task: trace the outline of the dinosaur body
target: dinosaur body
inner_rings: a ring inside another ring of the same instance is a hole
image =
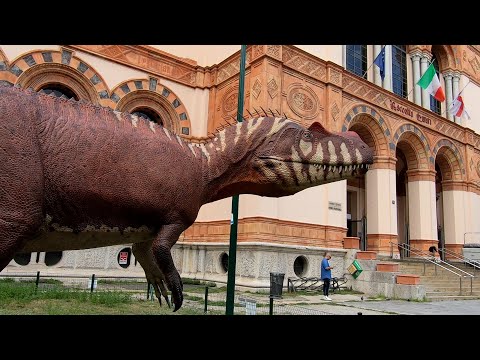
[[[145,271],[147,279],[152,283],[159,301],[162,295],[168,300],[165,284],[171,291],[176,311],[183,304],[182,283],[169,252],[181,233],[194,222],[203,204],[241,193],[278,197],[290,195],[309,187],[358,175],[366,172],[366,164],[372,163],[372,152],[355,133],[332,134],[316,122],[308,130],[285,118],[255,118],[230,127],[217,134],[212,140],[199,144],[189,142],[148,120],[87,103],[68,100],[10,87],[2,87],[0,91],[0,272],[18,252],[71,250],[133,243],[133,252]]]

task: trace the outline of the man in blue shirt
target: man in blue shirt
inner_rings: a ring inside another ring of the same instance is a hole
[[[324,282],[323,289],[324,299],[329,301],[333,300],[332,299],[328,297],[331,278],[331,270],[334,266],[330,266],[329,261],[331,259],[331,255],[329,252],[325,252],[324,257],[322,260],[321,265],[321,278]]]

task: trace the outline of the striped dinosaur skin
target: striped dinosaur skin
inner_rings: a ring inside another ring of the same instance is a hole
[[[171,291],[175,311],[181,307],[183,300],[183,285],[171,255],[171,249],[183,231],[193,224],[203,204],[238,194],[247,193],[273,197],[291,195],[306,188],[363,174],[372,160],[372,150],[354,133],[332,134],[316,122],[306,129],[291,120],[280,118],[255,118],[227,128],[205,143],[191,143],[148,120],[84,102],[71,101],[11,87],[0,87],[0,272],[18,252],[75,250],[122,244],[133,244],[132,250],[154,289],[160,304],[162,295],[170,306],[166,288]]]
[[[216,200],[240,193],[248,193],[264,196],[277,197],[290,195],[309,187],[363,175],[373,160],[373,152],[354,131],[335,134],[328,131],[319,123],[315,122],[307,130],[293,121],[285,118],[264,117],[247,120],[220,132],[212,141],[205,145],[209,177],[207,197],[207,202]]]

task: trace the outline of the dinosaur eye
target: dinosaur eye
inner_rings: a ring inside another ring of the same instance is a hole
[[[309,131],[305,131],[303,134],[303,138],[307,140],[311,140],[312,136],[312,135]]]

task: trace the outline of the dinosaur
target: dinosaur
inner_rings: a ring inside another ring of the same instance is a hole
[[[171,249],[183,231],[193,224],[202,205],[237,194],[253,194],[270,197],[289,196],[309,187],[363,175],[373,160],[373,152],[355,132],[332,133],[315,121],[308,129],[285,117],[254,117],[225,128],[210,139],[198,143],[188,140],[149,120],[83,101],[68,100],[17,87],[0,87],[0,272],[4,269],[17,253],[39,251],[57,251],[83,249],[131,243],[133,253],[145,272],[146,278],[153,286],[160,305],[164,296],[169,308],[168,289],[176,312],[183,304],[183,284],[172,258]]]

